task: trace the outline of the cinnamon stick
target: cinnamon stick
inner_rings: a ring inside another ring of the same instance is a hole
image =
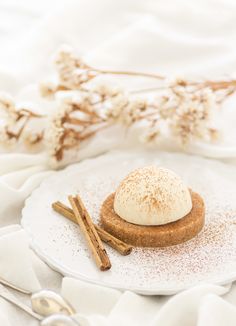
[[[131,253],[132,250],[132,246],[127,244],[121,240],[115,237],[97,225],[94,224],[95,227],[102,241],[103,241],[123,255],[127,255]],[[77,224],[77,221],[74,214],[72,209],[59,201],[52,203],[52,208],[57,212],[67,218],[73,222]]]
[[[79,225],[81,230],[85,237],[93,255],[96,263],[99,268],[103,271],[107,270],[111,268],[111,264],[108,256],[100,238],[94,226],[90,216],[83,203],[80,197],[77,195],[76,197],[70,196],[68,198],[70,203],[77,222]]]

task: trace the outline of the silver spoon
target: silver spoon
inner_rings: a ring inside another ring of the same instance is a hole
[[[28,306],[24,304],[8,291],[5,286],[9,287],[21,293],[27,294],[31,294],[31,292],[26,291],[0,278],[0,282],[6,286],[0,285],[0,296],[9,302],[28,313],[33,317],[41,321],[44,318],[41,316],[48,316],[54,314],[60,314],[71,315],[75,313],[74,308],[68,303],[58,294],[52,291],[46,290],[42,290],[36,293],[31,295],[31,302],[33,310]]]
[[[30,294],[28,295],[32,294],[31,292],[18,287],[19,286],[16,286],[1,278],[0,279],[0,283],[12,289],[24,294]]]
[[[62,314],[55,314],[45,318],[31,310],[31,308],[25,304],[24,304],[19,300],[12,295],[5,287],[0,284],[0,296],[6,300],[22,310],[28,314],[41,322],[40,326],[79,326],[79,323],[75,321],[72,317],[66,316]]]
[[[33,294],[31,297],[31,303],[33,311],[43,316],[49,316],[53,314],[61,314],[69,316],[75,314],[76,312],[72,306],[67,302],[65,300],[62,296],[58,294],[53,291],[47,290],[42,290]]]

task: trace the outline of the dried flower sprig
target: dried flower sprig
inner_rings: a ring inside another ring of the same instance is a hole
[[[35,145],[43,140],[43,132],[36,133],[32,132],[28,133],[26,129],[29,122],[33,119],[38,119],[44,116],[34,113],[30,108],[21,107],[17,107],[13,100],[8,94],[2,93],[0,96],[0,111],[3,112],[4,118],[5,123],[1,126],[0,131],[0,142],[5,146],[13,146],[17,143],[22,140],[28,145]]]
[[[150,134],[146,132],[146,141],[155,140],[160,134],[160,122],[165,122],[170,134],[182,144],[185,145],[195,139],[203,139],[209,141],[215,140],[218,135],[217,130],[211,126],[211,117],[216,108],[217,103],[215,94],[209,87],[199,88],[189,84],[186,82],[178,80],[171,83],[167,88],[165,94],[156,97],[153,104],[153,108],[155,108],[155,113],[149,117],[145,116],[150,122],[151,129],[150,130]]]
[[[80,146],[81,142],[89,138],[105,126],[106,122],[103,117],[96,112],[95,105],[92,101],[92,96],[81,94],[75,98],[66,98],[62,100],[58,109],[55,114],[51,117],[49,125],[46,131],[46,138],[49,152],[51,157],[54,157],[56,161],[62,160],[65,151],[73,148],[77,148]],[[102,102],[96,102],[96,106]]]
[[[177,79],[170,81],[156,74],[102,70],[89,66],[70,49],[63,49],[58,52],[55,60],[57,76],[57,82],[41,84],[41,94],[45,97],[53,96],[59,92],[63,91],[64,97],[60,100],[54,113],[47,116],[48,122],[40,133],[26,132],[30,120],[46,118],[32,112],[29,108],[17,108],[11,98],[0,96],[0,109],[5,112],[6,119],[1,131],[1,138],[3,143],[15,144],[23,140],[33,144],[42,143],[55,163],[61,161],[67,151],[71,150],[75,151],[87,140],[103,129],[115,124],[120,124],[129,129],[134,124],[139,123],[145,126],[140,138],[144,142],[155,142],[168,131],[170,136],[184,145],[188,144],[198,139],[202,139],[206,141],[215,141],[219,135],[218,131],[212,124],[212,115],[221,104],[230,96],[236,92],[236,80],[191,80]],[[161,87],[129,93],[116,87],[112,87],[106,84],[89,83],[97,77],[105,74],[120,74],[128,76],[137,76],[153,78],[163,81]],[[155,92],[154,96],[150,96],[149,92]]]

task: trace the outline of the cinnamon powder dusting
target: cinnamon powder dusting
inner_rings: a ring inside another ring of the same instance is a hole
[[[200,282],[222,283],[235,277],[236,265],[236,231],[235,168],[211,161],[181,155],[161,153],[158,158],[151,156],[149,161],[140,154],[127,156],[126,160],[123,155],[113,154],[112,160],[96,159],[94,164],[84,176],[77,172],[67,173],[63,181],[63,187],[57,187],[57,192],[52,200],[59,200],[66,203],[66,193],[77,193],[82,197],[83,201],[95,223],[99,224],[100,218],[99,214],[101,206],[106,197],[116,190],[121,181],[130,171],[151,163],[156,163],[166,167],[172,169],[183,178],[189,188],[201,195],[204,200],[206,208],[206,217],[204,229],[194,238],[189,241],[175,246],[163,248],[135,248],[129,256],[122,256],[114,250],[105,246],[112,264],[112,269],[106,273],[102,280],[106,285],[115,286],[143,291],[147,290],[151,292],[157,288],[166,293],[167,288],[182,289]],[[42,218],[51,218],[53,222],[52,228],[45,231],[51,241],[50,246],[55,249],[53,253],[59,261],[64,261],[66,252],[66,263],[75,274],[79,272],[89,278],[101,281],[100,274],[95,274],[96,270],[91,255],[78,231],[78,227],[68,221],[50,216],[52,210],[48,207]],[[78,261],[84,261],[88,269],[84,268],[82,264],[78,267]]]
[[[163,287],[168,287],[185,284],[193,285],[193,280],[197,282],[204,282],[208,279],[213,281],[216,274],[220,277],[229,269],[229,265],[234,260],[236,268],[236,207],[232,209],[232,198],[227,197],[230,200],[219,203],[218,195],[213,193],[209,194],[208,189],[203,187],[201,194],[205,200],[206,208],[206,219],[204,228],[196,237],[185,243],[170,247],[162,248],[134,248],[132,254],[121,261],[120,256],[116,253],[108,249],[109,254],[113,263],[113,273],[125,283],[126,278],[130,285],[149,287],[155,286],[160,282]],[[120,182],[121,176],[113,175],[105,179],[96,180],[96,184],[92,181],[92,177],[86,181],[83,187],[83,197],[97,223],[99,223],[99,213],[101,204],[108,194],[114,191]],[[130,275],[133,275],[132,280]]]

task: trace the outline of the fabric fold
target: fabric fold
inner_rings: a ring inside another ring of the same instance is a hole
[[[0,325],[9,326],[11,326],[10,321],[9,323],[8,317],[4,313],[0,311]]]
[[[70,302],[75,309],[82,315],[88,315],[97,314],[106,316],[117,302],[121,296],[121,292],[117,290],[77,280],[73,278],[65,277],[62,282],[62,286],[61,293],[64,298]]]
[[[1,236],[0,237],[0,255],[1,259],[0,270],[0,278],[19,288],[29,292],[34,292],[40,290],[41,286],[36,275],[32,265],[31,254],[28,243],[28,239],[24,230],[16,230],[18,231],[8,232]]]
[[[178,325],[185,326],[195,326],[197,322],[199,308],[201,304],[203,299],[209,294],[222,295],[229,291],[229,288],[221,286],[208,284],[204,285],[200,285],[190,289],[182,292],[172,297],[161,309],[155,319],[151,324],[153,326],[163,325],[164,326],[174,326]]]
[[[11,154],[0,154],[0,187],[1,201],[5,204],[0,206],[0,218],[1,226],[8,225],[12,223],[19,223],[20,219],[20,211],[23,207],[24,201],[41,182],[52,173],[46,163],[46,157],[45,155]]]
[[[203,300],[199,310],[199,314],[197,324],[197,326],[223,326],[221,325],[233,326],[235,325],[236,317],[236,307],[229,303],[228,303],[224,300],[218,296],[214,294],[208,294]]]

